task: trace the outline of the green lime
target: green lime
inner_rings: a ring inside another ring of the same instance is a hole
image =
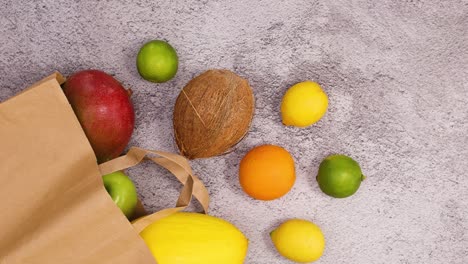
[[[359,165],[356,161],[349,157],[344,155],[331,155],[324,159],[320,164],[318,174],[316,178],[320,188],[327,195],[337,198],[344,198],[352,195],[357,191],[360,186],[361,182],[365,177],[362,173]]]
[[[140,75],[146,80],[159,83],[165,82],[171,79],[176,75],[178,68],[178,58],[177,54],[175,50],[171,45],[164,41],[160,40],[154,40],[148,42],[142,46],[137,56],[137,68]]]

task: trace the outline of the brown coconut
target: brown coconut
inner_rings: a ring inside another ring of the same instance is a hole
[[[253,93],[248,81],[228,70],[208,70],[190,81],[183,89],[177,98],[174,110],[173,120],[175,135],[175,139],[181,154],[190,159],[210,157],[222,154],[228,151],[244,137],[248,130],[254,113],[254,98]]]

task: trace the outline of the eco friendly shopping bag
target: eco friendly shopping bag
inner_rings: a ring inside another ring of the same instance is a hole
[[[126,263],[156,263],[138,233],[150,223],[164,216],[183,209],[189,204],[192,194],[199,200],[205,212],[209,204],[208,192],[199,179],[194,176],[186,159],[176,154],[132,148],[126,155],[99,165],[91,147],[79,123],[60,86],[66,80],[57,72],[10,99],[0,104],[0,264],[21,263]],[[102,175],[136,165],[145,158],[150,159],[167,169],[179,179],[184,185],[175,208],[169,208],[130,223],[111,199],[104,188],[102,181]]]

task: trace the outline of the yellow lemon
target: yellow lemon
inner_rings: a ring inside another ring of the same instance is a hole
[[[321,119],[326,112],[328,107],[328,98],[325,92],[323,91],[318,83],[310,81],[305,81],[294,85],[285,93],[281,105],[281,111],[283,123],[288,126],[305,127],[312,125]]]
[[[322,256],[325,246],[325,241],[324,236],[319,227],[310,221],[298,219],[292,219],[283,223],[276,229],[270,233],[271,238],[276,248],[281,255],[295,262],[304,263],[316,261]]]
[[[152,253],[158,264],[177,264],[181,263],[186,264],[242,264],[247,254],[248,241],[242,233],[232,224],[222,219],[202,214],[196,213],[179,212],[156,221],[144,229],[140,234]]]

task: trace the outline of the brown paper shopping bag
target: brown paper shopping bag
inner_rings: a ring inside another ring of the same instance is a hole
[[[0,104],[0,264],[20,263],[156,263],[138,233],[150,223],[164,216],[183,209],[189,204],[192,194],[199,200],[205,212],[209,204],[208,192],[199,179],[193,175],[187,160],[176,154],[133,148],[125,155],[98,166],[92,149],[60,86],[64,79],[60,74],[54,74],[32,86],[16,96]],[[119,210],[104,189],[101,176],[108,173],[136,165],[146,157],[167,169],[179,179],[184,185],[175,208],[170,208],[138,219],[132,225]]]

